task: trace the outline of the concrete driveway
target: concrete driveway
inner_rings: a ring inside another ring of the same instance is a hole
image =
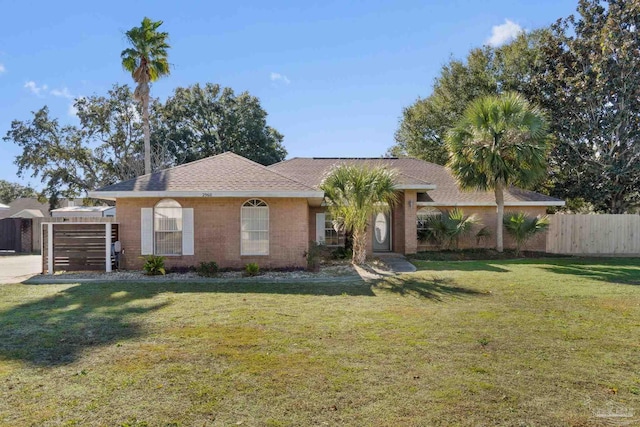
[[[0,255],[0,284],[15,283],[19,283],[27,279],[32,275],[41,273],[42,269],[42,259],[41,255]]]

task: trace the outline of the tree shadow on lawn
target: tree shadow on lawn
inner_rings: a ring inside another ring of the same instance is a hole
[[[429,279],[422,277],[418,277],[411,275],[402,275],[392,278],[380,281],[375,285],[379,289],[383,289],[402,296],[412,296],[437,301],[443,301],[446,297],[455,298],[474,296],[485,296],[490,294],[476,290],[456,285],[456,283],[453,279],[436,277]]]
[[[259,293],[274,294],[375,296],[370,285],[364,282],[348,283],[289,283],[285,284],[261,283],[201,283],[145,282],[141,283],[121,282],[98,283],[94,282],[72,286],[54,294],[0,311],[0,360],[22,360],[37,366],[58,366],[74,363],[85,349],[103,346],[138,337],[145,333],[142,327],[136,320],[137,316],[156,311],[168,305],[168,302],[154,302],[151,298],[162,293]],[[29,286],[47,286],[43,285],[24,285]]]
[[[624,259],[601,258],[597,259],[582,259],[578,261],[561,261],[550,263],[542,268],[552,273],[586,277],[604,282],[610,283],[634,285],[640,285],[640,259]]]
[[[490,260],[484,261],[430,261],[411,259],[412,263],[417,267],[418,271],[483,271],[501,273],[511,272],[510,270],[495,264],[501,261]]]

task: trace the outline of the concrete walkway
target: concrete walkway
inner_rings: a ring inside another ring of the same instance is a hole
[[[42,259],[41,255],[0,255],[0,284],[19,283],[36,274],[41,273],[42,267]]]
[[[404,255],[396,253],[374,253],[373,256],[374,258],[378,258],[394,273],[410,273],[416,271],[416,267],[408,261]]]

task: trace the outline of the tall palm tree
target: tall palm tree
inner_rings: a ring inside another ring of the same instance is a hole
[[[485,96],[471,102],[460,121],[448,134],[446,140],[449,153],[448,165],[462,189],[493,190],[497,206],[496,250],[503,252],[504,190],[513,185],[525,188],[534,185],[546,176],[546,157],[548,150],[548,120],[543,112],[517,93],[506,93],[498,96]]]
[[[170,47],[167,42],[168,33],[156,31],[164,21],[153,21],[146,16],[139,27],[135,27],[125,33],[127,38],[132,47],[126,49],[121,52],[121,56],[123,68],[131,73],[134,80],[137,85],[134,92],[134,98],[142,103],[144,142],[144,158],[145,174],[151,173],[150,137],[149,114],[150,84],[163,76],[170,74],[167,51]]]
[[[366,256],[367,227],[370,219],[376,213],[389,211],[391,207],[396,201],[397,197],[395,172],[380,166],[368,166],[344,164],[333,169],[324,179],[321,188],[325,193],[329,211],[331,215],[345,231],[352,233],[353,243],[353,254],[352,263],[358,265],[364,263]]]

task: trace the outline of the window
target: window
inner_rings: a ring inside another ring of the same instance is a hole
[[[441,211],[435,208],[424,207],[417,211],[417,230],[419,235],[427,230],[428,222],[429,218],[438,217],[442,215]]]
[[[182,249],[183,217],[182,207],[177,201],[170,199],[163,199],[154,206],[154,253],[157,255],[182,255]]]
[[[241,210],[241,255],[269,255],[269,210],[268,206],[264,201],[257,199],[251,199],[243,204]]]
[[[344,246],[345,242],[345,234],[343,230],[337,231],[330,213],[326,212],[325,215],[324,236],[325,246]]]

